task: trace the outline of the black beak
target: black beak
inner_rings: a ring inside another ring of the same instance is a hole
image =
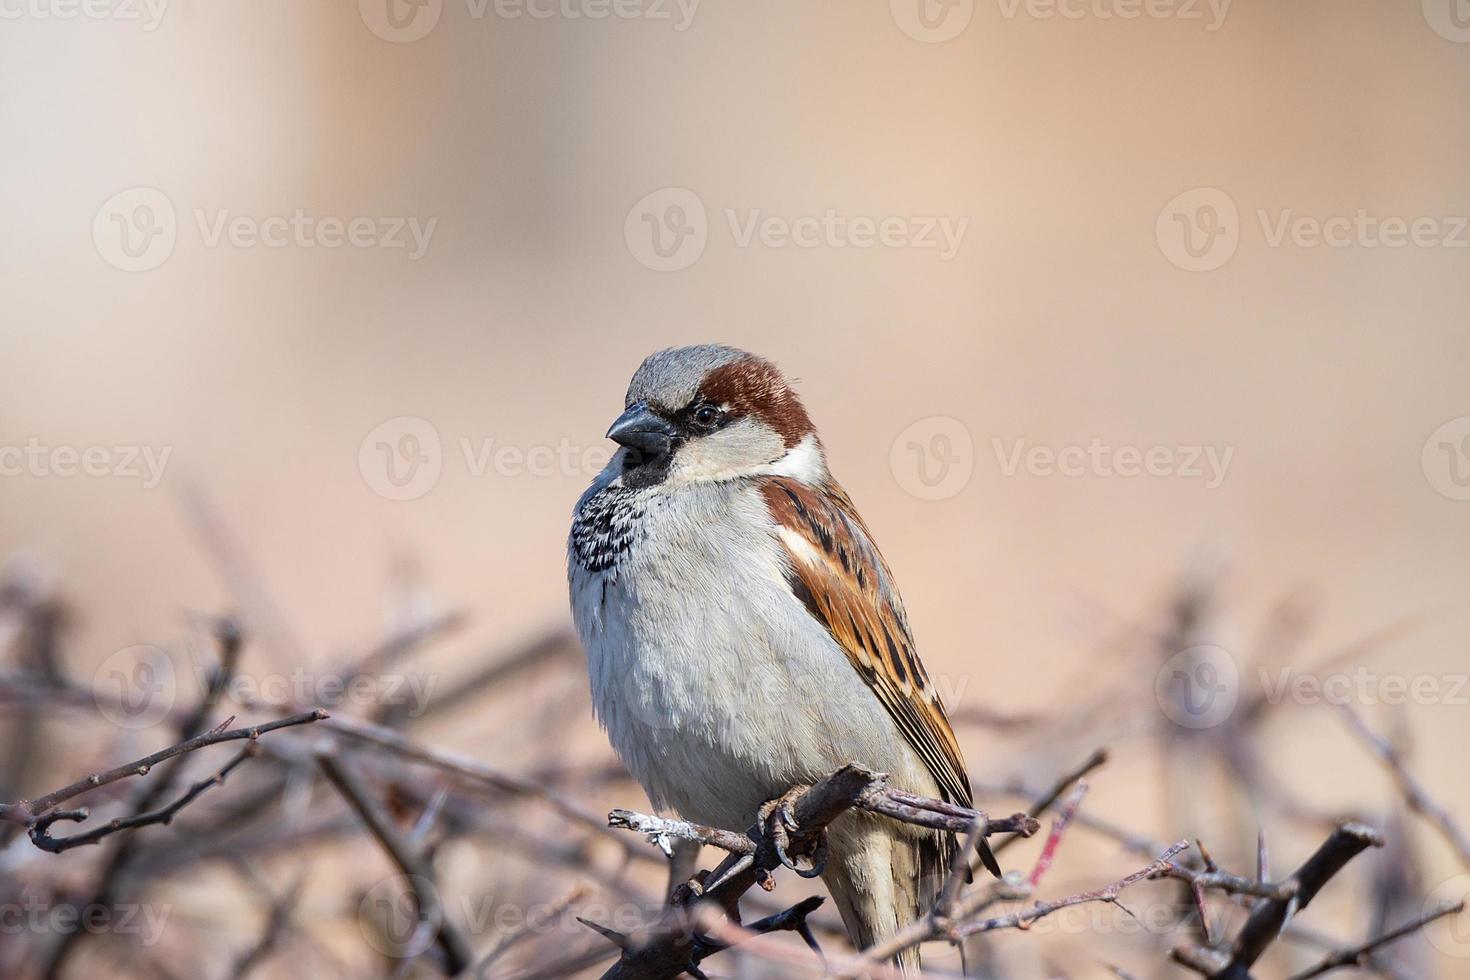
[[[671,424],[657,415],[643,402],[639,402],[628,408],[613,424],[605,436],[620,444],[633,449],[646,456],[655,458],[667,454],[672,447],[676,432]]]

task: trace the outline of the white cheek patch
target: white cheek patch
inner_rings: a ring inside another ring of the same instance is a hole
[[[816,485],[825,481],[829,475],[821,447],[814,434],[808,434],[795,446],[790,449],[769,468],[773,475],[789,477],[810,485]]]
[[[705,482],[754,475],[768,470],[771,460],[781,456],[783,447],[780,437],[769,428],[747,417],[709,435],[692,439],[678,449],[667,482]]]

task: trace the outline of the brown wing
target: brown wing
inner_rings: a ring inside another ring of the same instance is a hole
[[[790,560],[788,579],[796,595],[830,632],[924,762],[948,801],[970,807],[971,791],[961,752],[941,701],[917,655],[893,577],[845,492],[833,482],[820,490],[791,479],[778,477],[763,481],[762,489]]]
[[[762,481],[761,488],[789,559],[788,581],[794,593],[837,642],[925,764],[947,801],[972,807],[971,790],[961,751],[942,704],[917,653],[892,575],[847,494],[833,481],[819,489],[789,478],[775,477]],[[934,871],[946,874],[954,842],[951,835],[943,835]],[[977,851],[987,869],[999,878],[1002,871],[983,839]]]

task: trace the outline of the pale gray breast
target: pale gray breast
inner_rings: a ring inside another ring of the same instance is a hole
[[[915,768],[916,759],[885,712],[826,631],[789,591],[780,550],[762,496],[749,484],[730,482],[670,491],[597,491],[582,502],[569,546],[574,614],[587,647],[595,709],[620,757],[656,801],[697,820],[738,827],[750,809],[793,782],[810,779],[853,759],[900,774]]]

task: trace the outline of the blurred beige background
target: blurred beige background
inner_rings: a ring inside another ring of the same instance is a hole
[[[1448,677],[1468,669],[1470,504],[1455,477],[1470,472],[1470,230],[1470,60],[1470,13],[1426,0],[1163,5],[1126,20],[1127,3],[1008,3],[915,4],[648,0],[594,20],[595,1],[523,6],[405,0],[319,3],[171,1],[160,13],[60,19],[51,0],[9,4],[0,34],[0,215],[0,446],[143,447],[170,455],[158,486],[127,476],[44,475],[29,462],[0,479],[0,553],[35,555],[82,611],[78,648],[89,658],[179,633],[181,612],[237,602],[182,504],[196,485],[239,540],[303,651],[315,657],[379,635],[399,565],[413,565],[418,601],[471,612],[465,650],[510,641],[565,619],[564,531],[630,374],[645,353],[672,344],[720,339],[772,357],[798,379],[837,474],[859,503],[898,574],[925,658],[939,671],[970,680],[961,699],[1014,712],[1045,707],[1058,684],[1085,676],[1100,630],[1153,613],[1178,571],[1202,554],[1221,555],[1232,612],[1247,639],[1280,595],[1310,589],[1321,613],[1310,647],[1324,654],[1410,614],[1421,626],[1376,655],[1380,671]],[[1005,472],[1011,448],[1085,446],[1095,438],[1112,447],[1208,447],[1231,454],[1223,478]],[[1389,798],[1386,785],[1328,715],[1315,736],[1282,747],[1305,792],[1328,803]],[[421,257],[408,248],[246,245],[251,226],[299,211],[313,220],[367,218],[379,239],[398,218],[433,230]],[[1409,709],[1421,770],[1453,808],[1470,813],[1461,749],[1470,708],[1437,703]],[[438,479],[414,500],[384,498],[385,466],[404,448],[401,417],[425,420],[439,437]],[[914,242],[841,247],[869,221],[921,239],[929,218],[963,232],[952,257]],[[971,471],[931,500],[916,469],[940,433],[951,462]],[[474,471],[487,442],[528,453],[570,452],[537,475],[507,459]],[[672,236],[682,217],[703,252],[658,259],[648,221]],[[780,244],[780,228],[832,213],[813,247]],[[1313,242],[1310,224],[1362,213],[1339,246]],[[976,775],[1005,774],[981,733],[964,736]],[[245,218],[237,243],[210,240],[220,218]],[[1390,247],[1393,220],[1419,228],[1421,240]],[[474,745],[494,758],[496,728],[487,720]],[[1332,742],[1343,762],[1324,766],[1315,752]],[[776,230],[742,242],[752,218]]]

